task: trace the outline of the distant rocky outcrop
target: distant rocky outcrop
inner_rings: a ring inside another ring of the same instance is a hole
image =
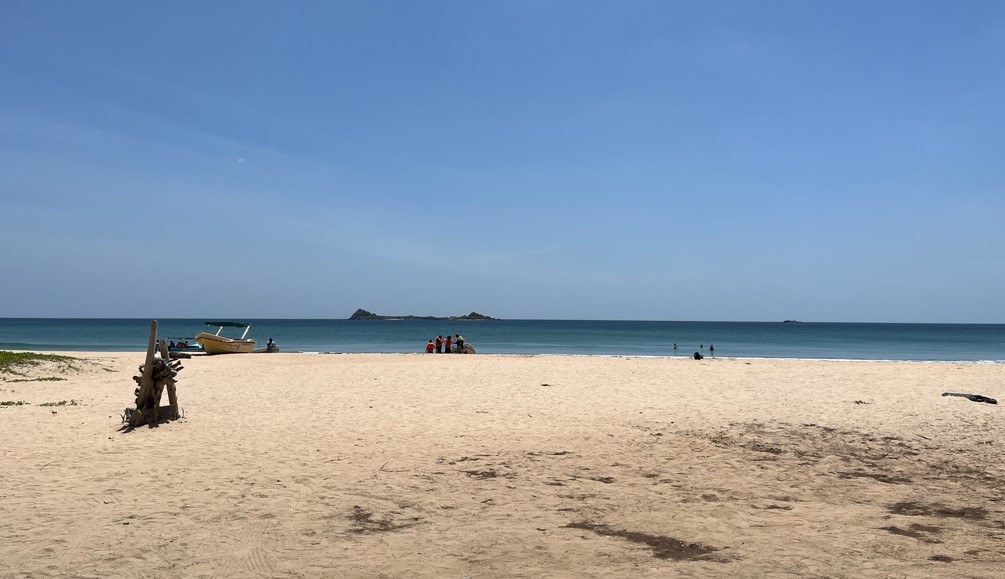
[[[497,319],[474,312],[466,315],[458,316],[438,317],[434,316],[396,315],[391,316],[387,315],[379,315],[360,308],[355,311],[349,318],[349,320],[442,320],[450,321],[461,320],[494,320]]]

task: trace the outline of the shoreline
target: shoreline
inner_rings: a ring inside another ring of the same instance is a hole
[[[906,364],[1005,365],[1005,359],[955,360],[882,359],[848,358],[819,358],[716,356],[703,355],[702,361],[713,360],[833,362]],[[474,356],[487,357],[491,356],[520,358],[529,357],[611,358],[646,359],[685,359],[695,361],[688,355],[616,354],[526,353],[481,353]],[[89,350],[61,350],[0,348],[10,351],[72,356],[93,355],[122,355],[143,354],[146,350],[111,350],[107,351]],[[283,351],[277,352],[254,352],[254,354],[283,355],[347,355],[370,356],[393,356],[428,355],[424,352],[417,351],[405,352],[350,352],[328,351]],[[189,352],[196,357],[210,356],[204,353]],[[219,354],[215,356],[231,356],[235,354]]]
[[[701,362],[719,360],[754,361],[833,362],[870,363],[941,364],[952,364],[1005,365],[1005,360],[911,360],[877,359],[829,358],[783,358],[761,357],[719,356],[705,356],[700,360],[693,360],[691,356],[675,355],[662,356],[658,355],[604,354],[559,354],[543,353],[537,354],[505,353],[476,354],[482,356],[515,357],[544,357],[599,358],[654,359],[683,359]],[[358,352],[329,352],[302,351],[298,352],[276,352],[280,354],[328,355],[353,355],[392,356],[427,355],[419,352],[389,352],[385,353],[379,352],[362,353]]]

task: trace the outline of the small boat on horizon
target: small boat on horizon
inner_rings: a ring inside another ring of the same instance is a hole
[[[217,328],[215,333],[201,332],[196,335],[195,342],[208,354],[243,353],[250,353],[254,351],[256,340],[246,337],[250,329],[250,324],[245,323],[222,321],[205,322],[206,327],[213,327]],[[225,327],[243,331],[240,338],[228,337],[221,335]]]

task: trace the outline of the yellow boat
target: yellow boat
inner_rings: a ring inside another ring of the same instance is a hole
[[[231,322],[205,322],[205,326],[218,328],[215,333],[201,332],[196,335],[195,340],[207,354],[242,353],[253,353],[256,341],[246,337],[250,329],[250,324]],[[224,328],[235,328],[244,330],[240,338],[229,338],[221,335]]]

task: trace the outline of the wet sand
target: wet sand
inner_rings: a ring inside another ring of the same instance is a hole
[[[1000,577],[1005,575],[1005,367],[1001,365],[580,357],[263,354],[195,357],[184,362],[178,388],[183,420],[122,431],[120,414],[131,401],[142,353],[95,353],[73,371],[43,366],[22,377],[0,375],[0,401],[25,401],[25,405],[0,407],[0,577],[710,577]],[[1000,400],[999,406],[940,396],[944,392],[976,393]],[[57,375],[64,381],[10,382]]]

